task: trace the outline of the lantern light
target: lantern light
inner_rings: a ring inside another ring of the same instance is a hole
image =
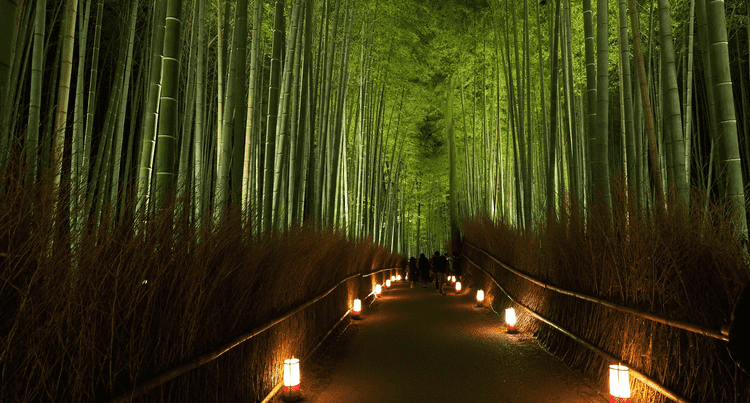
[[[451,282],[455,283],[456,282],[456,278],[455,276],[451,276]]]
[[[507,332],[509,333],[513,333],[517,332],[516,325],[516,319],[515,310],[512,308],[507,308],[506,311],[505,318],[507,326]]]
[[[377,297],[380,297],[382,293],[382,288],[380,284],[376,284],[375,287],[374,292]]]
[[[462,287],[461,282],[456,282],[455,289],[457,293],[460,293],[462,289]]]
[[[395,275],[392,275],[390,279],[392,282],[396,281],[396,279]]]
[[[626,366],[618,364],[609,365],[610,397],[610,403],[630,403],[630,399],[629,370]]]
[[[352,315],[355,316],[359,316],[361,312],[361,300],[359,299],[355,299],[353,302],[352,311]]]
[[[293,357],[284,361],[284,392],[287,393],[299,392],[300,388],[300,378],[299,359]]]
[[[400,275],[396,275],[396,281],[400,281],[402,280],[402,276]]]
[[[389,279],[387,280],[386,281],[386,288],[390,288],[391,286],[391,282],[393,281]]]
[[[482,304],[484,300],[484,294],[483,290],[478,290],[476,295],[477,303],[478,306],[482,306]]]

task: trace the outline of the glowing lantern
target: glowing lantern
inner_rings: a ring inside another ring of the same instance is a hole
[[[510,333],[514,333],[517,331],[516,326],[516,319],[515,310],[512,308],[507,308],[506,310],[505,319],[507,326],[507,332]]]
[[[456,282],[455,289],[457,293],[460,293],[462,289],[462,287],[461,282]]]
[[[482,306],[482,304],[484,300],[484,294],[483,290],[478,290],[476,295],[477,303],[478,306]]]
[[[451,276],[451,282],[455,283],[456,282],[456,278],[455,276]]]
[[[353,302],[352,311],[352,315],[357,316],[359,316],[361,312],[361,300],[359,299],[355,299]]]
[[[391,276],[391,280],[392,282],[396,281],[396,279],[395,275],[393,275]]]
[[[391,286],[391,282],[393,281],[389,279],[387,280],[386,281],[386,288],[390,288]]]
[[[397,275],[396,277],[396,281],[400,281],[402,280],[402,276],[401,275]]]
[[[284,392],[287,393],[298,392],[300,389],[300,378],[299,359],[293,357],[284,361]]]
[[[382,288],[380,284],[377,284],[375,287],[374,291],[376,296],[379,297],[380,297],[382,292]]]
[[[626,366],[617,364],[609,365],[610,397],[610,403],[630,403],[629,369]]]

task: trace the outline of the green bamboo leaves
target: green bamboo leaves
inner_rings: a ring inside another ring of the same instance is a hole
[[[243,229],[254,235],[267,231],[281,231],[310,219],[319,228],[330,226],[398,248],[411,249],[415,244],[435,246],[457,232],[456,221],[481,213],[531,230],[548,215],[562,225],[576,220],[575,202],[587,218],[612,214],[612,223],[627,225],[626,214],[665,212],[689,201],[690,184],[730,197],[739,213],[744,199],[741,155],[750,155],[743,145],[750,124],[733,114],[747,98],[745,69],[739,72],[740,84],[732,83],[730,68],[747,49],[731,35],[717,22],[727,6],[716,0],[695,3],[702,64],[692,65],[693,4],[656,0],[651,8],[632,0],[604,1],[556,1],[540,2],[497,0],[475,6],[404,1],[278,0],[133,0],[106,4],[96,0],[64,0],[58,7],[63,18],[54,18],[50,1],[4,2],[0,6],[12,11],[8,43],[0,45],[0,72],[6,78],[0,114],[0,158],[28,167],[23,181],[34,184],[51,168],[71,217],[60,223],[77,232],[97,223],[110,207],[120,221],[147,216],[148,208],[180,200],[181,219],[211,224],[234,208],[243,215]],[[642,33],[638,20],[652,11],[652,25]],[[627,191],[617,185],[625,172]],[[460,94],[461,109],[452,105]],[[182,5],[192,10],[182,18]]]

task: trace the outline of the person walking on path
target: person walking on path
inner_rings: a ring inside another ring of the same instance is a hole
[[[421,279],[423,284],[422,288],[426,288],[429,281],[430,275],[431,266],[429,261],[422,252],[418,261],[418,267],[421,273]]]
[[[417,269],[417,260],[415,257],[411,257],[408,264],[408,274],[410,282],[410,288],[414,288],[414,286],[418,281],[420,277],[420,275]]]
[[[437,250],[433,257],[433,265],[436,276],[436,288],[441,294],[445,294],[442,290],[443,284],[445,283],[445,279],[446,273],[448,269],[448,262],[445,256],[441,255]]]
[[[461,256],[458,251],[453,251],[452,256],[452,270],[459,280],[460,282],[462,278],[461,258]]]

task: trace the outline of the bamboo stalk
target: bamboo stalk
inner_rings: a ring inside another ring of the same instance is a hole
[[[685,403],[690,403],[690,401],[678,395],[674,392],[661,385],[646,375],[634,369],[626,362],[610,354],[549,320],[538,314],[531,309],[514,299],[499,283],[492,274],[486,271],[474,262],[468,257],[464,255],[467,261],[489,276],[502,292],[513,302],[525,310],[531,315],[565,334],[577,342],[588,348],[610,362],[619,364],[622,363],[626,364],[630,372],[638,379],[650,387],[676,402]]]
[[[464,243],[481,252],[507,270],[543,288],[563,294],[599,304],[610,308],[635,315],[649,320],[717,339],[725,341],[728,341],[728,336],[723,334],[721,330],[716,330],[706,327],[666,318],[659,315],[644,312],[594,297],[547,284],[529,275],[519,271],[511,267],[500,261],[488,253],[469,242],[465,241]]]

